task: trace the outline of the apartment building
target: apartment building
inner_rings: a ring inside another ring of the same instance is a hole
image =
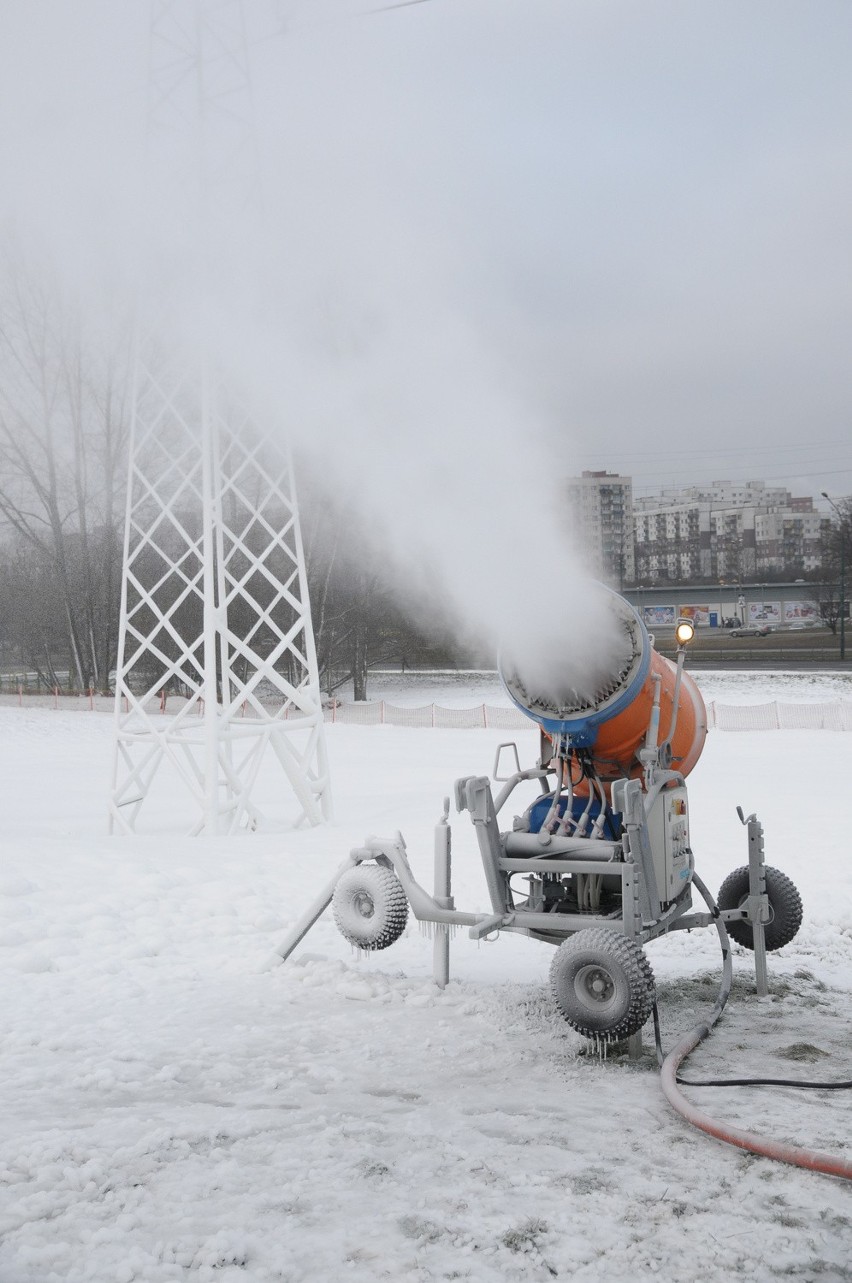
[[[819,567],[821,560],[821,538],[824,519],[815,509],[811,498],[793,496],[787,489],[756,481],[737,483],[718,481],[710,485],[665,489],[659,494],[634,500],[635,563],[639,582],[704,578],[738,580],[774,573],[801,574]]]
[[[605,471],[584,471],[580,477],[569,478],[567,484],[567,523],[569,536],[580,553],[590,573],[619,589],[635,581],[633,497],[631,477]]]

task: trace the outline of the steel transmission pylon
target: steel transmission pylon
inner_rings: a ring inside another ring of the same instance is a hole
[[[116,695],[114,775],[110,809],[111,831],[133,832],[144,804],[159,828],[175,826],[175,790],[189,802],[188,831],[214,834],[270,823],[317,823],[330,815],[331,797],[321,701],[304,557],[289,448],[262,428],[228,380],[203,332],[180,342],[175,305],[159,300],[157,316],[140,329],[136,352]],[[206,263],[219,259],[241,204],[250,205],[256,176],[246,44],[241,0],[155,0],[152,6],[149,138],[153,161],[169,169],[165,187],[182,209]]]

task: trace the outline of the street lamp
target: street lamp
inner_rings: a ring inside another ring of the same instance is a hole
[[[840,536],[840,657],[841,661],[845,660],[845,538],[844,519],[836,504],[826,492],[821,492],[822,497],[826,499],[838,517]]]

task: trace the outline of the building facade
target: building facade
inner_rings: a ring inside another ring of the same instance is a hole
[[[808,497],[795,497],[783,487],[772,487],[758,480],[744,483],[715,482],[709,486],[664,489],[659,495],[638,498],[634,503],[635,564],[638,582],[687,581],[692,578],[737,581],[768,575],[786,574],[795,577],[818,569],[821,563],[821,542],[825,520]]]
[[[580,477],[569,478],[567,484],[567,519],[569,538],[580,554],[590,573],[619,590],[635,581],[634,528],[632,481],[630,477],[604,471],[584,471]]]
[[[755,543],[758,574],[766,572],[811,572],[819,569],[822,562],[824,524],[831,524],[819,512],[790,509],[769,513],[758,513],[755,517]]]

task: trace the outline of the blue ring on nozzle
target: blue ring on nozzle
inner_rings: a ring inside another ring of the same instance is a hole
[[[566,735],[574,747],[593,747],[599,727],[617,716],[635,700],[643,687],[649,670],[652,649],[647,629],[637,611],[624,598],[619,598],[631,611],[639,628],[642,650],[639,665],[624,691],[604,708],[567,718],[550,718],[530,710],[514,694],[501,674],[501,679],[510,698],[517,708],[552,735]]]

